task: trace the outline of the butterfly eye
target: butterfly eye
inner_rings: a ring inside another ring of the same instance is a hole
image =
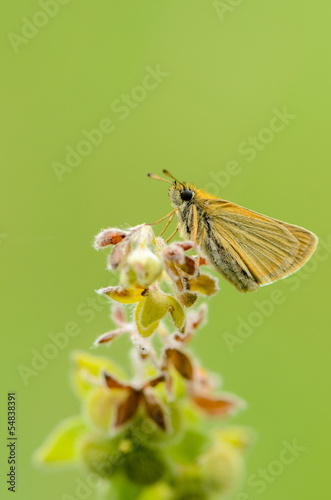
[[[193,197],[193,192],[190,190],[186,190],[188,189],[184,190],[180,193],[180,195],[182,200],[185,201],[190,201]]]

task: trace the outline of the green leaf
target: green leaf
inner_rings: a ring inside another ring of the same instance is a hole
[[[39,464],[54,465],[65,465],[74,464],[79,461],[79,457],[77,453],[77,443],[87,429],[85,422],[80,416],[74,416],[62,421],[53,431],[42,446],[38,449],[35,455],[35,459]]]
[[[168,306],[165,294],[151,292],[146,298],[145,301],[141,304],[140,315],[140,322],[144,328],[148,328],[152,324],[157,323],[164,317],[167,312]]]
[[[99,386],[90,390],[84,401],[85,410],[89,421],[96,427],[105,431],[109,431],[111,424],[116,412],[117,407],[124,395],[118,393],[122,391],[110,391],[108,387]]]
[[[135,312],[135,320],[136,324],[139,334],[143,337],[148,337],[153,334],[156,329],[158,326],[160,321],[159,320],[148,324],[148,326],[144,326],[142,323],[142,316],[143,318],[144,308],[145,302],[140,302],[137,306]],[[147,323],[146,316],[145,314],[144,316],[145,324]]]
[[[125,378],[125,374],[123,372],[115,363],[111,362],[108,358],[99,356],[92,355],[83,351],[74,351],[72,357],[74,365],[74,368],[72,376],[72,382],[76,393],[82,398],[92,389],[95,388],[95,383],[93,383],[93,379],[99,376],[101,377],[104,370],[121,378]]]
[[[175,298],[169,295],[168,294],[169,312],[175,326],[181,333],[183,333],[185,329],[185,314],[183,308]]]

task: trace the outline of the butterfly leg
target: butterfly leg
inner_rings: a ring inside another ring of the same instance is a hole
[[[173,232],[167,239],[166,241],[165,239],[165,243],[168,243],[178,231],[178,227],[176,227],[176,228]]]
[[[195,205],[192,206],[193,216],[193,223],[192,234],[192,238],[195,244],[197,245],[197,240],[198,222],[198,214]]]
[[[175,214],[175,211],[173,211],[172,214],[167,222],[165,226],[161,232],[158,237],[161,237],[166,230],[168,226],[169,226],[172,221]]]
[[[168,214],[162,218],[157,221],[153,223],[147,224],[145,225],[151,225],[149,226],[155,225],[172,216],[176,212],[177,208],[176,208],[173,210]]]
[[[198,226],[198,213],[196,208],[194,204],[192,208],[193,214],[193,220],[192,235],[192,239],[194,242],[196,246],[198,255],[198,264],[199,266],[204,264],[205,263],[205,259],[201,256],[201,252],[200,247],[197,240]]]

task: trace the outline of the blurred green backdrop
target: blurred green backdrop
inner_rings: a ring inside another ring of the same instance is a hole
[[[91,247],[92,237],[102,228],[155,220],[170,211],[166,185],[148,179],[145,174],[167,168],[182,180],[188,179],[228,200],[312,230],[323,240],[318,252],[304,269],[293,277],[243,297],[223,279],[220,294],[210,301],[210,323],[193,342],[203,364],[223,376],[225,388],[246,399],[250,407],[235,420],[256,429],[260,437],[248,460],[248,476],[271,467],[263,492],[247,482],[241,500],[261,498],[265,500],[327,498],[330,453],[328,441],[330,402],[325,396],[330,364],[328,277],[330,272],[331,236],[326,220],[331,178],[329,162],[330,110],[330,4],[324,1],[223,1],[154,2],[74,1],[7,2],[1,18],[2,98],[2,174],[0,256],[2,264],[2,294],[1,433],[1,498],[10,498],[4,482],[6,466],[6,392],[17,391],[18,466],[17,499],[60,499],[64,493],[74,496],[78,471],[44,473],[32,467],[31,454],[60,420],[79,411],[68,382],[70,350],[89,349],[96,336],[110,329],[108,303],[93,308],[94,290],[109,284],[111,276],[105,269],[105,257]],[[62,331],[71,320],[77,323],[81,332],[25,386],[17,366],[31,367],[33,348],[41,353],[51,334]],[[286,442],[296,441],[305,450],[278,474],[272,463],[278,460]],[[255,323],[244,341],[229,350],[224,333],[238,336],[239,321]],[[109,349],[99,348],[125,364],[129,341],[123,338]],[[282,303],[274,305],[271,313],[263,309],[275,289],[281,291]],[[94,145],[80,142],[102,122],[103,134],[93,135]],[[69,150],[74,167],[65,161]],[[77,146],[83,157],[73,157]],[[229,173],[229,161],[236,168]]]

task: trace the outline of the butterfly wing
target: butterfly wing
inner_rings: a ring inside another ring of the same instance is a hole
[[[314,251],[318,241],[316,236],[308,230],[276,220],[226,201],[217,199],[209,199],[204,201],[204,223],[200,238],[200,244],[202,249],[216,269],[241,292],[255,290],[261,285],[266,285],[291,274],[300,268],[310,257]]]

